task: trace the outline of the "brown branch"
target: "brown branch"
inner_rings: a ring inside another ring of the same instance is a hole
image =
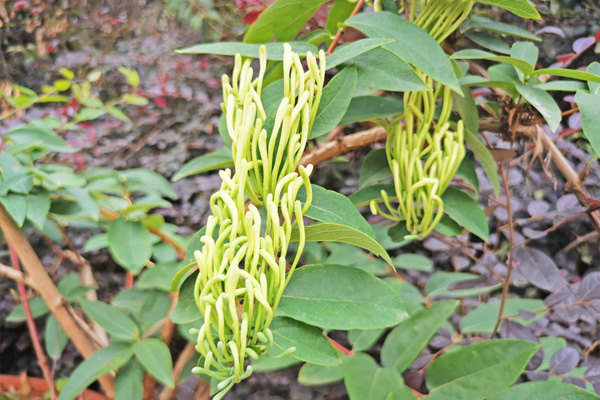
[[[57,398],[58,393],[55,385],[53,375],[49,367],[47,358],[42,348],[39,336],[31,310],[29,300],[25,286],[22,282],[17,282],[18,289],[25,316],[33,347],[45,380],[46,380],[53,400]],[[18,256],[13,246],[9,244],[10,256],[14,270],[21,272]]]
[[[8,244],[13,246],[23,266],[31,278],[35,282],[39,292],[51,311],[83,357],[88,358],[98,350],[97,346],[87,337],[85,332],[81,329],[69,311],[70,307],[67,301],[60,293],[52,280],[44,268],[35,252],[23,234],[5,210],[0,204],[0,228],[3,232],[6,240]],[[98,379],[107,396],[112,398],[115,395],[113,378],[107,374]]]
[[[195,345],[193,342],[188,342],[179,356],[174,366],[174,373],[173,371],[175,386],[176,387],[172,388],[165,386],[158,397],[158,400],[171,400],[175,392],[178,382],[185,367],[189,360],[196,354]]]
[[[384,127],[375,127],[370,129],[345,136],[339,137],[334,141],[328,142],[305,153],[300,162],[300,164],[305,166],[311,164],[315,166],[336,156],[385,140],[388,135]]]
[[[36,283],[29,277],[21,272],[3,264],[0,264],[0,276],[6,277],[18,283],[21,283],[28,286],[34,290],[37,291]]]

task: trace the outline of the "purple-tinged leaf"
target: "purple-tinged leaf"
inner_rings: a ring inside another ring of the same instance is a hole
[[[600,395],[600,383],[596,384],[593,385],[594,390],[597,395]]]
[[[580,387],[584,389],[586,389],[586,383],[583,379],[572,376],[567,376],[562,379],[562,382],[572,384]]]
[[[573,306],[572,304],[577,302],[577,298],[575,296],[571,295],[563,302],[554,306],[554,311],[557,316],[566,322],[571,323],[575,322],[580,318],[582,313],[584,309],[582,306]]]
[[[580,113],[573,113],[569,118],[568,122],[569,128],[579,131],[580,130],[582,130],[581,115]]]
[[[522,229],[523,234],[529,238],[534,239],[539,239],[546,236],[548,234],[547,233],[543,231],[535,230],[527,227]]]
[[[531,358],[527,365],[525,369],[528,370],[534,370],[538,369],[543,362],[545,355],[543,349],[540,348],[536,354]]]
[[[544,371],[531,371],[526,373],[527,378],[531,381],[547,381],[549,378],[549,373]]]
[[[585,372],[584,377],[588,380],[595,383],[600,383],[600,364],[591,367]]]
[[[548,26],[550,27],[545,27],[534,32],[534,34],[540,36],[538,35],[546,34],[555,35],[562,38],[565,38],[565,34],[563,30],[561,28]]]
[[[574,349],[570,347],[566,347],[557,351],[552,357],[550,361],[550,372],[561,375],[565,374],[571,371],[576,368],[579,363],[579,356],[578,352]]]
[[[556,305],[564,301],[570,296],[571,296],[571,292],[567,289],[564,287],[560,287],[547,297],[544,300],[544,304],[549,307],[555,306]]]
[[[570,211],[575,208],[579,208],[580,206],[579,202],[577,198],[574,194],[567,194],[562,196],[557,200],[556,205],[557,211],[561,212]]]
[[[596,300],[592,300],[589,305],[590,309],[596,313],[600,314],[600,299],[594,299]]]
[[[550,291],[555,287],[559,280],[559,271],[553,260],[542,251],[524,246],[515,248],[512,254],[513,259],[517,262],[519,271],[527,281],[541,289]]]
[[[519,309],[519,314],[521,318],[525,321],[529,321],[535,318],[537,314],[534,312]]]
[[[593,45],[596,41],[594,37],[586,37],[584,38],[580,38],[576,40],[573,44],[573,51],[576,53],[580,53],[584,51]]]
[[[548,203],[544,201],[539,200],[537,201],[533,201],[527,206],[527,210],[529,214],[533,217],[537,217],[544,216],[548,211],[550,207]]]
[[[600,299],[600,272],[592,272],[584,277],[579,286],[577,293],[581,300],[588,301]]]

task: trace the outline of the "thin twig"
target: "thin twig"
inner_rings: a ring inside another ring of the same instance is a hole
[[[29,300],[25,286],[22,282],[17,282],[18,289],[27,324],[34,350],[44,377],[48,384],[51,394],[53,400],[57,398],[58,393],[55,385],[53,375],[48,364],[47,358],[42,348],[37,329],[31,310]],[[21,272],[18,256],[13,246],[9,244],[10,256],[13,267],[17,272]]]
[[[509,228],[509,250],[507,260],[507,267],[508,269],[506,277],[504,281],[502,294],[497,321],[492,331],[491,337],[493,338],[496,334],[501,324],[508,293],[513,267],[512,251],[514,247],[514,231],[512,207],[511,203],[510,188],[508,184],[508,172],[505,170],[503,162],[499,164],[500,173],[503,183],[506,199]]]
[[[337,45],[341,37],[344,30],[343,28],[339,28],[335,37],[327,51],[326,55],[330,55],[333,51]],[[365,0],[358,0],[357,5],[348,18],[350,18],[357,14],[360,10],[363,5],[364,1]]]
[[[24,274],[23,273],[3,264],[0,264],[0,276],[6,277],[18,283],[21,283],[28,286],[34,290],[37,291],[36,285],[34,281],[29,277]]]
[[[592,231],[584,235],[585,236],[578,237],[558,252],[567,253],[576,248],[581,244],[586,242],[591,241],[596,239],[597,240],[600,234],[596,231]]]

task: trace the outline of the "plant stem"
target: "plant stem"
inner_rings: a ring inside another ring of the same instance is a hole
[[[26,318],[28,328],[36,356],[44,377],[48,384],[53,400],[57,398],[58,393],[55,386],[52,372],[49,367],[47,358],[42,348],[37,329],[31,310],[27,293],[25,286],[22,282],[17,282],[19,294]],[[13,246],[9,244],[10,256],[13,267],[16,271],[21,272],[18,256]]]
[[[339,28],[337,33],[326,53],[326,55],[330,55],[333,51],[337,45],[343,33],[344,29],[340,28]],[[348,18],[350,18],[357,14],[360,10],[363,5],[364,1],[365,0],[358,0],[357,5]]]

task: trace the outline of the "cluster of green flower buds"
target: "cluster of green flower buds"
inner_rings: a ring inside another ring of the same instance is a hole
[[[217,379],[219,392],[213,399],[220,399],[236,383],[253,373],[247,359],[255,359],[271,350],[275,340],[269,327],[283,292],[298,263],[304,244],[303,214],[310,205],[312,195],[309,177],[312,171],[312,164],[305,168],[299,164],[302,153],[306,145],[321,97],[325,74],[325,55],[321,52],[319,65],[312,54],[307,54],[308,71],[304,71],[300,58],[286,43],[283,63],[284,79],[284,96],[275,115],[273,131],[267,132],[262,126],[267,117],[261,101],[262,82],[266,67],[266,50],[262,46],[259,59],[260,67],[258,77],[254,79],[250,59],[244,60],[237,54],[231,82],[227,76],[223,77],[224,102],[222,106],[227,119],[227,128],[232,141],[232,153],[235,164],[235,174],[228,169],[220,172],[222,183],[220,190],[213,194],[210,200],[212,215],[208,218],[202,249],[194,254],[199,270],[194,290],[195,301],[204,318],[202,326],[197,332],[197,350],[202,357],[193,372]],[[298,229],[300,237],[299,245],[291,265],[287,260],[292,229]],[[306,188],[307,198],[304,207],[296,197],[302,186]],[[260,207],[266,212],[261,217]]]
[[[443,205],[442,196],[458,169],[466,153],[464,145],[464,125],[462,120],[454,125],[450,121],[453,103],[450,88],[438,83],[420,71],[416,71],[431,90],[404,93],[404,125],[389,125],[386,147],[386,155],[393,175],[395,195],[396,199],[391,199],[386,191],[381,191],[382,200],[371,202],[372,214],[378,214],[395,221],[405,221],[410,238],[423,238],[431,232],[443,216]],[[415,0],[407,12],[409,20],[428,31],[435,40],[441,43],[464,21],[475,2],[470,0]],[[441,111],[437,116],[436,109],[441,103]],[[397,200],[397,207],[392,204],[392,200]],[[379,203],[385,205],[385,211]]]

